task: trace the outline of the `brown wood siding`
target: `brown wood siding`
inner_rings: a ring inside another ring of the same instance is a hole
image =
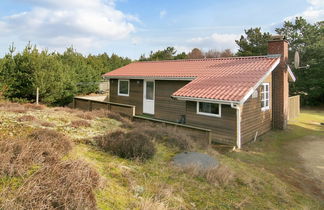
[[[242,111],[241,120],[241,131],[242,145],[254,139],[256,132],[258,132],[257,136],[261,135],[270,130],[271,130],[272,126],[272,79],[271,75],[263,81],[269,83],[270,96],[270,100],[269,105],[270,106],[269,110],[263,111],[261,109],[261,86],[257,87],[258,94],[258,98],[252,98],[252,96],[244,103]]]
[[[185,115],[186,113],[186,105],[185,101],[181,101],[177,100],[171,98],[171,95],[176,91],[188,83],[188,81],[172,81],[160,80],[156,80],[155,83],[155,113],[154,117],[158,119],[161,119],[176,122],[180,119],[181,115]]]
[[[187,124],[212,130],[212,141],[219,142],[217,143],[222,143],[234,145],[236,144],[236,110],[230,107],[230,105],[222,105],[221,110],[221,117],[216,117],[200,115],[196,113],[197,109],[197,102],[187,101],[186,116]]]
[[[118,96],[118,79],[110,79],[110,102],[133,105],[136,107],[135,110],[137,115],[139,115],[143,113],[143,80],[134,79],[130,79],[130,85],[129,96]]]

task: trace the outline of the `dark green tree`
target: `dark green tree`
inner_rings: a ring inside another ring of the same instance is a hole
[[[235,40],[236,43],[239,47],[238,52],[235,54],[238,56],[247,56],[262,55],[266,55],[267,53],[267,43],[271,36],[270,33],[266,32],[262,33],[260,27],[256,27],[258,28],[251,28],[245,31],[246,36],[242,35],[241,36],[239,40]]]
[[[159,50],[155,52],[151,51],[151,52],[148,58],[143,54],[140,56],[139,61],[152,61],[167,60],[184,59],[188,58],[187,57],[186,53],[183,52],[179,54],[176,54],[177,52],[174,47],[167,47],[167,48],[163,50]]]
[[[296,17],[294,22],[289,21],[285,21],[282,27],[275,29],[277,33],[286,37],[289,42],[289,63],[297,79],[295,83],[291,83],[291,94],[293,95],[300,94],[302,99],[302,104],[313,105],[324,104],[324,59],[324,21],[313,24],[308,23],[303,17]],[[297,50],[300,55],[300,62],[301,66],[309,65],[311,68],[301,68],[295,69],[293,64],[294,54]]]

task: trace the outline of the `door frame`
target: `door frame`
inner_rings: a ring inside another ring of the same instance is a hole
[[[143,85],[143,113],[148,114],[154,115],[155,113],[155,80],[144,80]],[[146,94],[147,82],[153,82],[153,99],[154,100],[146,99]],[[145,104],[146,100],[153,102],[153,111],[154,112],[150,113],[145,112]]]

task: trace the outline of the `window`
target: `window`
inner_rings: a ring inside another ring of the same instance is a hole
[[[261,86],[261,109],[263,110],[267,110],[269,109],[270,95],[269,83],[263,83]]]
[[[198,102],[197,103],[197,114],[211,116],[216,117],[220,117],[221,115],[221,104],[214,103]]]
[[[121,96],[129,96],[129,80],[118,80],[118,95]]]
[[[147,100],[154,100],[154,82],[152,81],[146,81],[146,94],[145,96]]]

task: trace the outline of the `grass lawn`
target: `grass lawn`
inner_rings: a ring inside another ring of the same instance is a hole
[[[91,125],[90,127],[73,128],[70,123],[74,120],[79,120],[83,119],[80,114],[67,110],[55,110],[55,108],[47,108],[43,110],[29,110],[24,113],[20,113],[9,111],[0,111],[1,122],[0,129],[3,141],[8,136],[21,136],[26,135],[32,130],[41,126],[39,120],[54,123],[53,129],[63,133],[69,137],[74,143],[73,150],[63,159],[81,159],[87,162],[98,171],[103,180],[101,186],[96,190],[95,195],[98,209],[231,209],[235,208],[258,209],[321,209],[323,204],[311,194],[306,193],[289,179],[281,177],[283,172],[295,167],[295,159],[290,159],[287,155],[290,150],[284,146],[298,138],[310,135],[323,135],[322,127],[307,123],[310,119],[316,121],[324,121],[322,112],[303,112],[299,120],[291,123],[287,131],[275,131],[261,137],[262,141],[247,146],[243,151],[221,154],[212,149],[198,151],[210,154],[220,160],[221,164],[228,167],[228,172],[234,177],[224,184],[213,184],[205,177],[182,171],[174,167],[171,161],[173,157],[180,149],[155,142],[157,152],[153,158],[145,162],[123,159],[109,153],[101,151],[97,146],[80,143],[85,139],[90,139],[98,135],[118,129],[121,123],[112,119],[95,117],[87,120]],[[12,186],[12,194],[21,187],[26,177],[0,177],[0,189],[8,185]],[[16,120],[23,115],[34,115],[39,121],[23,122]],[[32,176],[37,167],[25,176]],[[0,207],[4,198],[0,192]],[[225,178],[229,174],[222,174]]]

